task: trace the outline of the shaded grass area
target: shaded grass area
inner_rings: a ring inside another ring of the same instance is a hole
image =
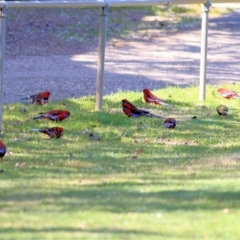
[[[214,86],[207,86],[207,102],[198,105],[198,85],[185,88],[171,87],[152,91],[175,107],[168,108],[144,103],[141,92],[121,92],[104,97],[103,111],[94,111],[95,99],[91,97],[53,101],[45,106],[25,106],[28,112],[24,113],[19,111],[23,106],[19,104],[4,105],[4,128],[3,139],[7,146],[9,152],[1,163],[1,169],[5,170],[0,175],[1,180],[0,203],[0,231],[1,239],[154,239],[227,239],[239,239],[237,221],[240,211],[239,196],[239,159],[240,145],[238,128],[239,120],[239,100],[227,100],[218,95]],[[176,129],[171,130],[163,128],[163,120],[151,118],[127,118],[122,112],[120,102],[124,97],[139,107],[149,109],[156,114],[175,117],[178,123]],[[58,124],[43,120],[31,120],[39,112],[62,108],[70,110],[72,114],[68,119]],[[43,134],[30,132],[29,128],[61,125],[65,130],[63,138],[58,140],[50,140]],[[221,103],[229,107],[229,115],[225,118],[217,115],[216,108]],[[240,92],[240,85],[223,85]],[[27,164],[23,167],[15,167],[16,162]],[[197,119],[190,119],[195,114]]]

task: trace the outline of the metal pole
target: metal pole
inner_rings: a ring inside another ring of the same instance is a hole
[[[200,80],[199,99],[200,101],[204,101],[205,100],[206,92],[206,75],[207,57],[207,53],[208,27],[208,20],[209,10],[211,5],[210,0],[208,0],[207,3],[202,5],[202,27],[201,46],[201,53],[200,72]]]
[[[107,17],[108,11],[108,6],[100,8],[100,18],[99,37],[99,42],[98,61],[97,77],[96,92],[96,100],[95,109],[97,110],[101,110],[102,106],[103,87],[104,71],[105,52],[106,32]]]
[[[0,8],[0,136],[2,132],[3,118],[3,79],[4,61],[5,43],[5,33],[6,19],[7,9],[7,5],[5,4],[1,10]]]

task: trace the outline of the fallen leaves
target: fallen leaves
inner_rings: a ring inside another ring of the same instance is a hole
[[[127,151],[128,155],[123,158],[129,158],[136,159],[139,157],[137,156],[143,153],[143,150],[141,148],[137,148],[136,147],[135,152],[131,153],[130,151]]]
[[[146,139],[148,140],[142,139],[134,139],[134,143],[141,143],[152,144],[156,144],[173,145],[183,145],[196,146],[200,145],[200,142],[195,139],[190,140],[180,139],[164,138],[161,138],[157,139]]]
[[[26,162],[21,162],[23,163],[17,162],[16,161],[15,167],[21,167],[19,168],[24,167],[28,166],[27,165]]]
[[[167,138],[165,139],[157,139],[156,142],[167,145],[186,145],[195,146],[200,145],[198,141],[196,140],[192,140],[176,139]]]

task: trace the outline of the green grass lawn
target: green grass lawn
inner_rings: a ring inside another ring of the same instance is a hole
[[[3,139],[9,151],[1,162],[0,167],[4,172],[0,173],[0,240],[25,239],[67,239],[183,239],[240,239],[240,233],[238,229],[238,220],[240,212],[240,174],[239,170],[240,136],[239,132],[240,100],[226,100],[217,93],[217,87],[207,86],[207,101],[199,105],[198,100],[198,86],[185,88],[171,87],[152,91],[175,107],[163,107],[155,105],[148,105],[143,101],[142,92],[120,92],[104,97],[103,111],[94,111],[95,101],[94,97],[88,97],[51,102],[45,106],[24,106],[20,104],[4,105],[4,114]],[[140,108],[150,109],[153,113],[176,117],[178,123],[176,129],[163,129],[163,119],[151,118],[127,118],[122,112],[120,101],[125,97]],[[53,109],[69,109],[72,114],[68,119],[57,124],[46,120],[31,120],[37,113]],[[49,139],[45,134],[29,132],[29,128],[61,126],[66,130],[62,139]],[[216,108],[220,103],[229,107],[229,114],[226,118],[216,114]],[[240,92],[240,84],[224,86]],[[16,163],[26,163],[25,167],[17,167]],[[23,107],[27,108],[26,114],[19,111]],[[197,119],[191,119],[195,114]],[[94,137],[90,138],[91,133]]]

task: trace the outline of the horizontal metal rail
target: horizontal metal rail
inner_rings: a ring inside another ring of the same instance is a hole
[[[8,8],[81,8],[104,7],[108,6],[111,7],[129,7],[144,6],[163,5],[167,6],[168,5],[173,5],[196,4],[205,4],[209,1],[205,0],[85,0],[67,1],[69,0],[64,1],[58,0],[60,1],[49,1],[44,1],[0,1],[0,9],[7,3]],[[240,3],[240,0],[211,0],[211,3]]]
[[[207,4],[208,2],[208,0],[169,0],[169,5],[176,5],[193,4]],[[226,3],[224,4],[233,3],[240,3],[240,0],[213,0],[209,1],[213,4],[220,3]]]
[[[192,4],[203,4],[207,3],[207,0],[169,0],[169,5],[177,5]]]
[[[62,1],[58,0],[60,1],[6,1],[8,8],[81,8],[104,7],[106,6],[106,2],[103,0],[87,0],[67,1]],[[3,2],[0,2],[0,8],[2,3]]]
[[[83,8],[100,7],[104,7],[108,6],[115,7],[120,7],[141,6],[162,5],[167,5],[169,4],[169,0],[120,0],[88,0],[66,1],[62,1],[58,0],[60,1],[9,1],[5,2],[6,3],[7,3],[8,8]],[[1,2],[0,3],[0,9],[3,5],[4,7],[4,1],[3,1]]]
[[[169,5],[169,0],[106,0],[107,5],[110,7],[125,7],[148,6],[165,5],[165,6]]]
[[[240,0],[211,0],[211,3],[226,3],[224,4],[233,3],[240,3]]]

